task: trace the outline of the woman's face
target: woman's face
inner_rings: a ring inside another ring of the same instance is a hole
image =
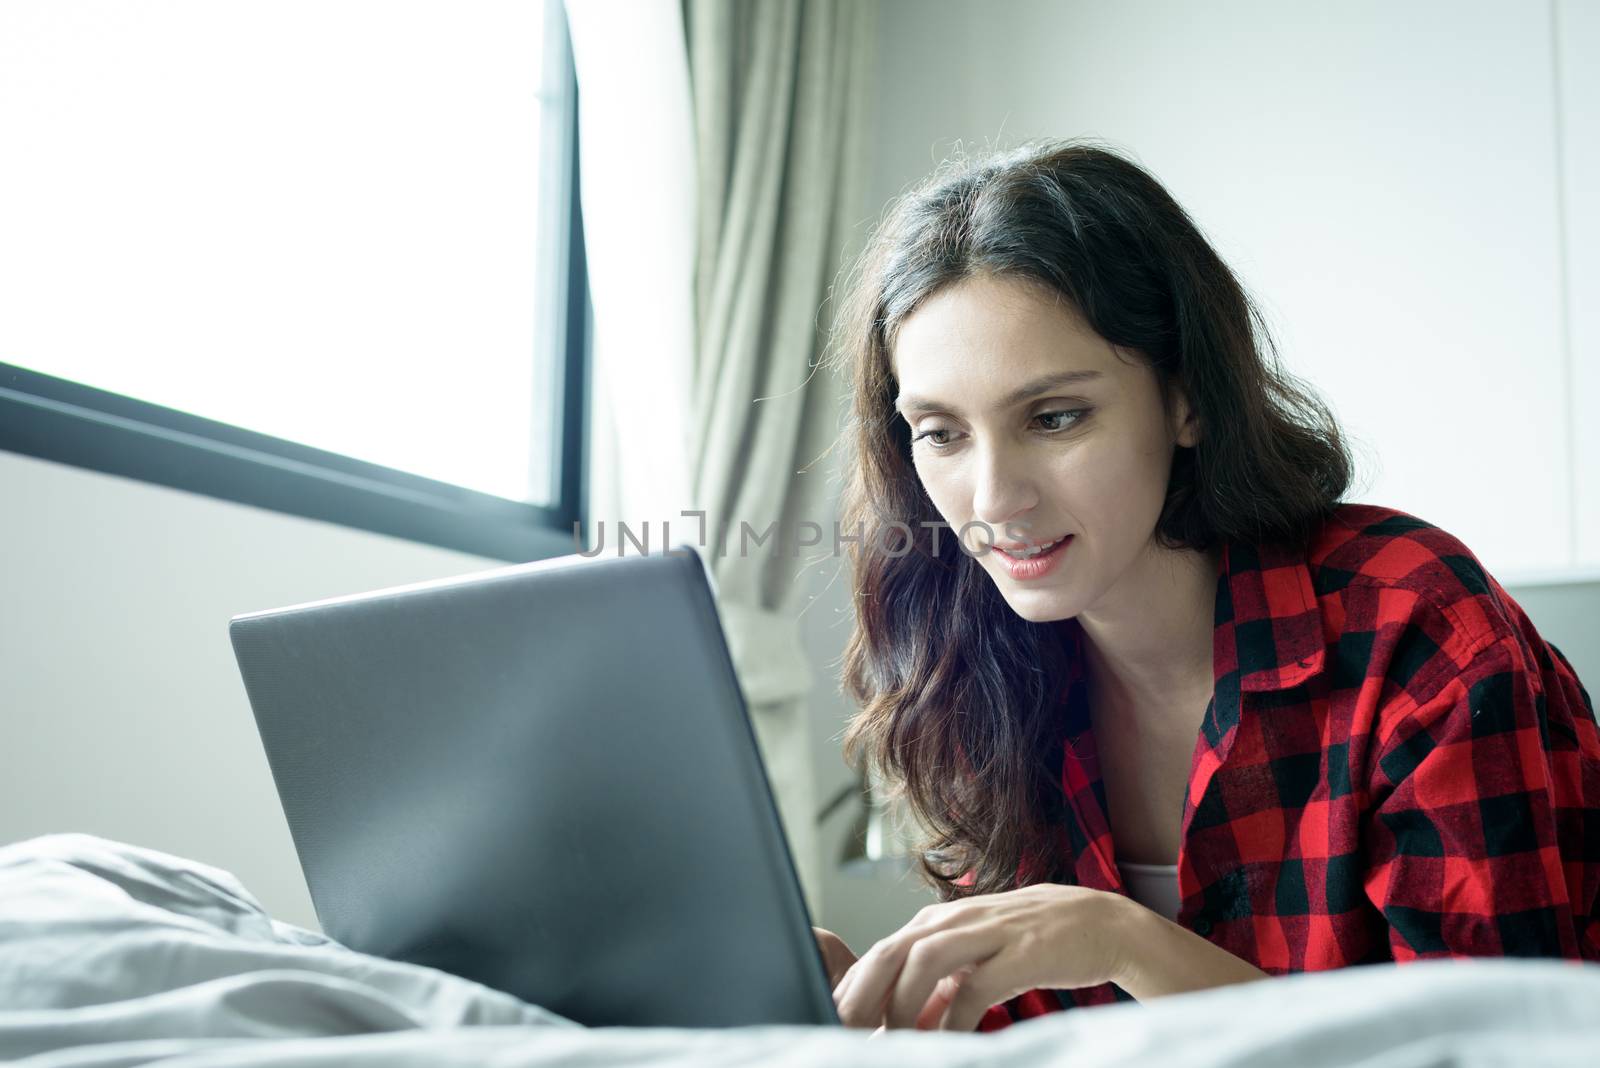
[[[981,275],[939,291],[903,322],[891,353],[899,388],[896,409],[910,426],[914,464],[924,488],[949,529],[937,532],[942,540],[975,522],[962,540],[1019,615],[1035,623],[1067,619],[1103,604],[1124,576],[1149,564],[1154,529],[1164,503],[1175,445],[1194,445],[1198,429],[1179,390],[1174,389],[1172,416],[1163,411],[1156,373],[1133,353],[1120,354],[1065,302],[1024,281]],[[1045,543],[1068,535],[1070,541],[1018,571],[990,543]],[[1046,377],[1072,374],[1077,380],[1045,382]]]

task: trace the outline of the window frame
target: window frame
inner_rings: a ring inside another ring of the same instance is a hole
[[[564,316],[564,340],[556,358],[558,432],[553,435],[555,502],[549,505],[515,501],[0,362],[0,450],[508,562],[525,562],[574,553],[587,515],[588,450],[593,312],[588,288],[581,205],[577,81],[564,19],[559,19],[559,46],[546,50],[561,66],[566,87],[562,134],[568,146],[565,275],[553,302],[536,293],[535,299]]]

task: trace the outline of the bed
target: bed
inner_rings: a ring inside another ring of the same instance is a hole
[[[0,848],[0,1058],[37,1068],[77,1068],[370,1065],[579,1065],[678,1066],[854,1064],[876,1066],[1070,1065],[1074,1068],[1198,1068],[1272,1065],[1407,1068],[1450,1065],[1600,1065],[1600,965],[1538,960],[1435,961],[1293,976],[1154,1001],[1061,1013],[985,1035],[895,1031],[874,1036],[840,1028],[780,1026],[708,1030],[581,1027],[536,1006],[441,972],[354,953],[322,935],[274,920],[234,877],[213,867],[128,844],[73,834],[44,836]]]

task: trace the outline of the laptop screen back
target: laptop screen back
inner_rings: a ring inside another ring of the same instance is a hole
[[[680,553],[611,558],[568,557],[234,617],[230,637],[320,922],[326,934],[355,950],[436,967],[487,984],[587,1025],[725,1026],[767,1023],[837,1023],[829,987],[699,555],[683,546]]]

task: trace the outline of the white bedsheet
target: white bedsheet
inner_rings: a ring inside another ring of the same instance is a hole
[[[1360,968],[1279,979],[1173,998],[1055,1014],[985,1036],[893,1031],[876,1037],[838,1028],[756,1027],[725,1030],[587,1029],[505,995],[439,972],[357,954],[313,933],[272,920],[236,879],[214,868],[149,850],[82,835],[53,835],[0,848],[0,1058],[41,1066],[216,1068],[223,1066],[420,1065],[624,1065],[657,1068],[811,1064],[889,1066],[1061,1065],[1076,1068],[1240,1068],[1269,1065],[1410,1068],[1453,1065],[1600,1065],[1600,966],[1543,961],[1458,961]]]

